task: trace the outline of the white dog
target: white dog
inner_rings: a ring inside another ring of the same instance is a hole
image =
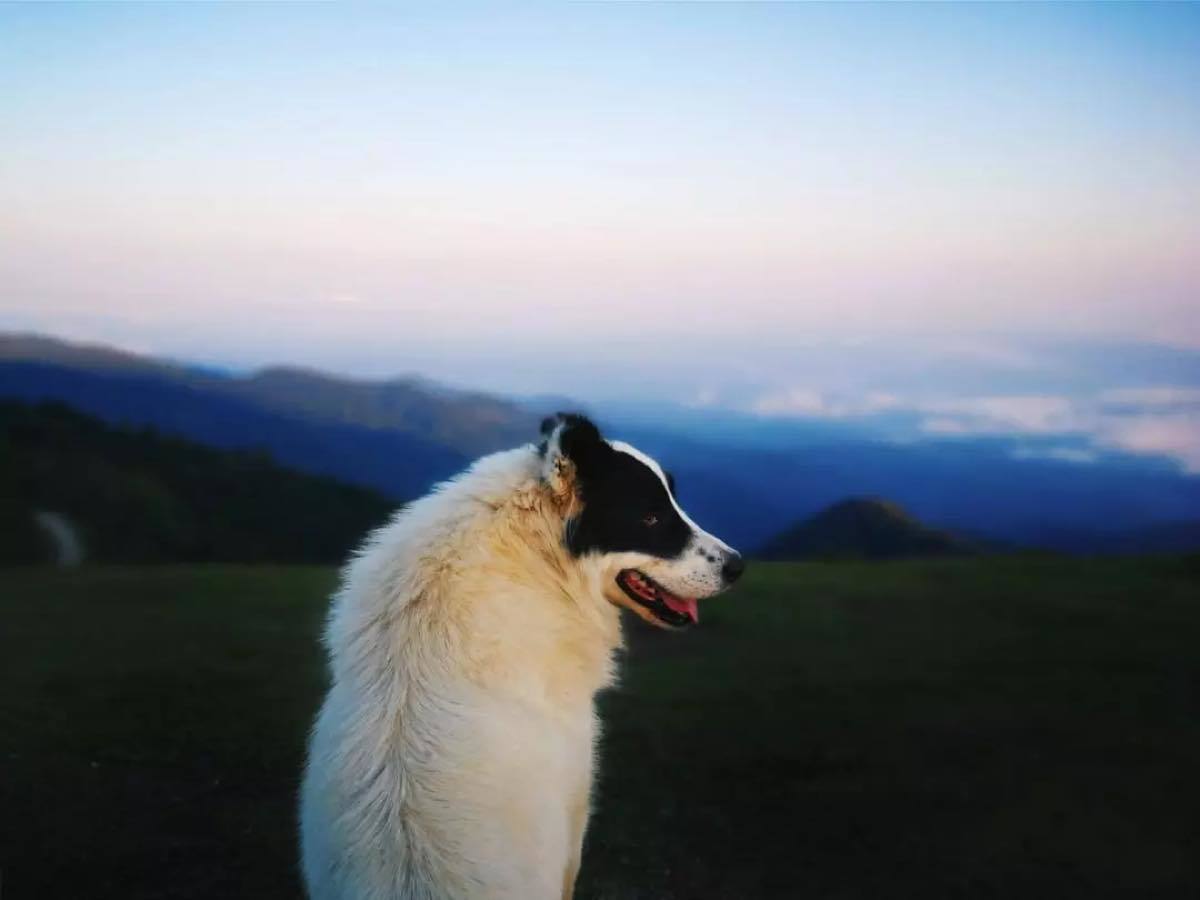
[[[572,896],[587,819],[597,725],[592,698],[614,679],[613,652],[621,643],[618,605],[661,627],[680,628],[697,620],[696,600],[719,593],[743,572],[741,556],[687,518],[674,499],[672,480],[655,461],[626,444],[606,441],[590,420],[564,414],[543,424],[544,442],[482,458],[463,474],[400,512],[346,566],[325,633],[333,683],[313,730],[301,800],[302,866],[312,900],[557,900]]]

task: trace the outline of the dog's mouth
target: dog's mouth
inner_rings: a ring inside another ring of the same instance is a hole
[[[635,569],[624,569],[617,576],[616,581],[625,593],[642,608],[646,610],[659,622],[671,628],[681,628],[698,622],[698,608],[696,599],[681,597],[672,593],[645,574]]]

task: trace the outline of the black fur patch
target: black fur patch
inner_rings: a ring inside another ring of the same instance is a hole
[[[560,423],[565,426],[560,437],[560,446],[564,454],[578,464],[577,456],[581,451],[585,452],[590,445],[599,444],[608,445],[603,440],[598,428],[588,419],[581,414],[559,412],[554,416],[543,419],[540,426],[540,432],[543,437],[538,448],[539,455],[544,456],[547,450],[549,438]]]
[[[674,558],[681,555],[692,537],[692,530],[676,511],[667,488],[655,472],[633,456],[615,449],[604,440],[595,425],[582,416],[561,414],[555,419],[547,420],[550,432],[560,422],[566,423],[559,440],[563,453],[574,462],[583,511],[566,525],[565,543],[574,556],[590,553],[637,552],[661,558]]]

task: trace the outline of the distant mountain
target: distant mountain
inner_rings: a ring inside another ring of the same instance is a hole
[[[1195,520],[1171,522],[1128,531],[1122,536],[1113,551],[1121,553],[1175,553],[1200,551],[1200,519]]]
[[[877,498],[855,498],[839,502],[780,534],[766,543],[757,555],[763,559],[782,560],[848,558],[879,559],[926,556],[964,555],[979,551],[978,547],[964,538],[923,525],[896,504]]]
[[[228,375],[100,346],[76,344],[35,335],[0,335],[0,396],[32,401],[57,400],[113,423],[150,426],[221,448],[254,448],[268,451],[281,462],[304,471],[331,475],[405,499],[423,493],[434,483],[460,471],[471,459],[490,451],[531,441],[537,434],[539,415],[515,403],[482,393],[454,390],[415,377],[376,382],[347,379],[299,368],[273,367],[245,376]]]
[[[1158,553],[1183,553],[1200,551],[1200,520],[1182,520],[1123,530],[1079,529],[1075,530],[1051,529],[1032,536],[1028,542],[1040,547],[1067,553],[1114,555]]]
[[[214,449],[149,430],[112,426],[58,404],[30,405],[0,400],[0,562],[27,563],[77,556],[96,561],[134,563],[175,561],[278,562],[332,563],[342,560],[369,530],[383,523],[397,505],[377,492],[282,468],[260,453]]]
[[[340,378],[316,371],[289,367],[267,368],[244,378],[229,379],[217,384],[233,394],[273,411],[292,414],[316,422],[342,424],[401,432],[451,448],[457,453],[471,457],[529,442],[537,434],[538,416],[503,399],[478,392],[457,391],[416,377],[373,382]]]
[[[96,372],[84,369],[38,363],[0,362],[0,396],[32,402],[55,400],[114,424],[149,427],[219,448],[264,450],[282,464],[305,472],[333,476],[354,484],[374,488],[395,499],[408,499],[426,492],[430,485],[462,470],[469,458],[452,449],[406,433],[353,425],[316,422],[271,410],[202,381],[196,382],[137,369]]]
[[[538,412],[518,403],[484,393],[457,390],[416,377],[374,381],[346,378],[297,367],[271,367],[244,376],[219,373],[99,346],[72,343],[37,335],[0,334],[0,364],[17,362],[47,364],[95,374],[130,375],[159,379],[258,406],[266,412],[322,425],[341,425],[407,434],[426,444],[442,446],[461,460],[527,442],[537,434]]]
[[[0,333],[0,361],[15,361],[34,362],[74,367],[93,371],[153,373],[180,376],[187,374],[185,368],[157,358],[132,353],[103,345],[71,342],[36,334]]]
[[[901,504],[916,518],[951,530],[1017,546],[1042,546],[1080,552],[1113,552],[1113,535],[1144,530],[1149,536],[1195,518],[1200,505],[1200,479],[1161,459],[1104,453],[1087,463],[1014,455],[1014,441],[1001,437],[932,439],[900,443],[833,423],[780,422],[726,412],[610,408],[591,410],[608,435],[630,441],[660,459],[675,474],[681,501],[695,520],[737,548],[756,548],[797,521],[849,496],[885,496]],[[0,395],[29,400],[60,400],[112,423],[144,425],[221,448],[259,448],[287,466],[375,488],[398,500],[416,496],[486,452],[534,440],[541,415],[563,408],[579,408],[567,398],[547,396],[517,400],[451,389],[411,377],[370,383],[297,368],[272,368],[248,375],[229,374],[112,350],[28,336],[0,335]]]

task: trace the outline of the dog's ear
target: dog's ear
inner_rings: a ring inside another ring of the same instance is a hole
[[[575,492],[581,472],[585,473],[608,446],[595,424],[582,415],[571,413],[560,413],[544,420],[541,425],[543,440],[539,448],[542,459],[542,478],[560,498],[568,498]]]

